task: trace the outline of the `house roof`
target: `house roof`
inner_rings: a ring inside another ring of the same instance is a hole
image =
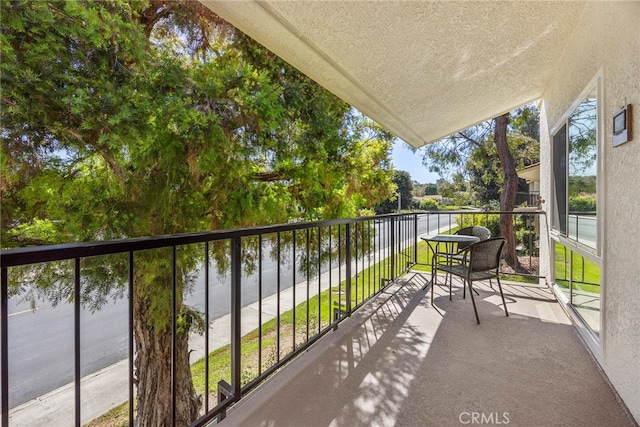
[[[540,163],[536,163],[531,165],[517,171],[518,177],[524,179],[528,182],[540,182]]]
[[[508,1],[447,2],[433,1],[359,1],[271,0],[257,1],[199,0],[241,30],[414,147],[418,147],[538,99],[542,96],[584,7],[582,2]]]

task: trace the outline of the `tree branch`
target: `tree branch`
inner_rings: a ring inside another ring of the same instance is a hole
[[[480,142],[474,139],[469,137],[463,133],[462,132],[458,132],[455,134],[476,147],[476,148],[480,148],[482,145]]]
[[[258,172],[252,175],[250,179],[261,182],[273,182],[285,179],[285,174],[283,170],[278,170],[274,171]]]

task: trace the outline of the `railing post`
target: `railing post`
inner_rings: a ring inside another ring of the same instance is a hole
[[[258,237],[258,310],[258,328],[259,332],[258,337],[258,370],[260,376],[262,373],[262,331],[263,325],[262,316],[263,286],[263,238],[261,233]],[[295,242],[295,231],[294,233],[294,244]],[[295,264],[294,266],[294,277],[295,275]],[[294,261],[295,259],[295,249],[294,251]],[[295,294],[294,299],[295,301]]]
[[[407,235],[408,231],[406,222],[407,216],[399,216],[398,227],[397,241],[398,247],[398,263],[400,271],[406,268],[406,259],[407,258],[403,257],[404,253],[404,245],[406,245]]]
[[[346,246],[345,251],[346,258],[345,265],[345,271],[346,281],[345,285],[346,301],[346,311],[348,316],[352,315],[351,314],[351,265],[352,261],[351,246],[351,224],[347,222],[345,230],[345,237],[346,241],[345,246]]]
[[[390,264],[391,262],[390,271],[390,281],[395,280],[396,275],[395,266],[395,260],[396,256],[395,247],[395,217],[391,217],[391,222],[390,227],[391,231],[390,240]]]
[[[8,272],[7,268],[0,268],[1,296],[1,316],[1,324],[0,328],[1,344],[1,366],[2,384],[1,388],[2,396],[2,426],[9,426],[9,405],[8,401],[9,395],[8,382],[9,384],[8,371],[8,286]]]
[[[233,391],[233,400],[236,401],[240,399],[241,389],[241,237],[233,237],[231,243],[231,344],[231,380]]]
[[[279,231],[277,234],[277,251],[276,282],[276,293],[277,297],[276,304],[276,318],[277,322],[276,341],[276,359],[279,363],[280,359],[281,323],[281,264],[282,266],[281,257],[281,234]],[[236,285],[232,275],[232,282],[234,282],[234,289]],[[240,290],[240,284],[238,281],[237,285]],[[234,390],[236,386],[233,382]]]
[[[75,398],[75,426],[80,427],[81,425],[81,365],[80,353],[81,349],[80,334],[80,313],[81,309],[80,302],[81,295],[80,282],[80,258],[75,258],[74,285],[74,366]]]
[[[418,254],[418,214],[414,214],[414,228],[413,232],[414,236],[414,253],[413,264],[415,265],[417,264]]]
[[[231,402],[237,402],[241,396],[241,261],[241,237],[232,237],[231,242],[230,254],[231,262],[230,270],[231,276],[231,338],[231,386],[224,380],[218,381],[218,401],[219,403],[231,397]],[[226,416],[227,404],[217,415],[218,422],[222,421]],[[262,243],[260,239],[260,248]]]
[[[568,249],[569,253],[569,287],[570,291],[569,296],[569,302],[572,306],[573,304],[573,297],[574,291],[573,293],[574,288],[573,283],[573,251],[565,246],[563,245],[565,253],[565,260],[567,259],[566,254]],[[565,270],[566,272],[566,267]]]
[[[128,341],[128,351],[129,387],[128,418],[130,427],[134,425],[134,353],[134,288],[134,255],[133,251],[129,251],[128,292],[128,322],[129,326]]]
[[[292,319],[293,331],[292,335],[293,345],[294,350],[296,347],[296,309],[295,311],[296,303],[296,241],[296,230],[292,230],[292,281],[291,285],[293,302]],[[280,298],[278,295],[278,302]],[[261,367],[259,364],[259,371]]]
[[[205,349],[205,378],[204,409],[206,414],[209,410],[209,310],[209,288],[210,270],[209,263],[210,265],[209,256],[209,242],[207,241],[204,246],[205,254],[205,282],[204,287],[205,295],[205,326],[204,337],[205,341],[204,345]]]
[[[171,329],[172,333],[171,338],[172,348],[171,371],[172,409],[172,425],[176,425],[177,407],[176,395],[177,381],[177,369],[176,365],[177,357],[177,316],[178,318],[177,308],[177,249],[174,244],[172,247],[172,296],[171,300],[172,324]]]

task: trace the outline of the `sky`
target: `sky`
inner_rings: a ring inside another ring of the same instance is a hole
[[[439,179],[439,175],[429,172],[425,166],[423,166],[422,161],[424,150],[419,149],[414,152],[409,145],[402,141],[396,140],[393,145],[392,156],[395,170],[401,170],[409,172],[413,180],[421,184],[430,183],[435,183]]]

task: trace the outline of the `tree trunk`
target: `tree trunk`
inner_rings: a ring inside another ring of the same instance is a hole
[[[500,206],[501,211],[509,212],[514,210],[517,192],[518,180],[515,164],[513,157],[509,149],[507,139],[507,127],[509,120],[509,113],[494,118],[495,128],[494,141],[495,141],[504,176],[504,180],[501,193]],[[518,272],[519,266],[515,248],[515,236],[513,228],[513,219],[512,215],[501,215],[500,222],[501,235],[506,239],[506,244],[504,250],[505,261]]]
[[[134,297],[134,332],[136,356],[134,364],[137,383],[137,402],[136,425],[140,427],[177,426],[187,426],[198,417],[201,402],[195,391],[192,380],[189,361],[188,340],[188,330],[176,333],[176,354],[175,369],[176,375],[175,396],[176,412],[174,425],[172,419],[172,342],[171,323],[166,327],[160,329],[154,326],[151,317],[151,299],[148,295],[139,295],[143,292],[135,292]]]

